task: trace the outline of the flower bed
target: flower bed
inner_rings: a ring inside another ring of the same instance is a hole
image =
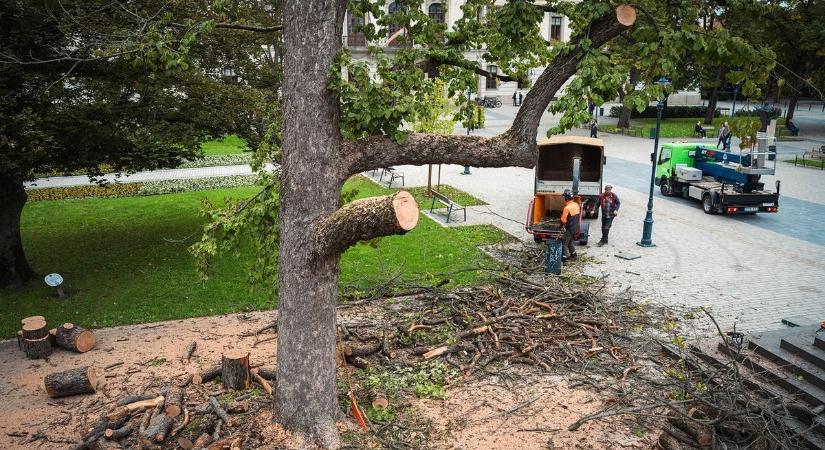
[[[97,185],[90,185],[67,187],[31,189],[27,191],[29,201],[34,202],[39,201],[97,197],[105,198],[155,195],[222,188],[227,188],[254,185],[257,175],[237,175],[233,176],[156,181],[141,183],[115,183],[101,186]]]

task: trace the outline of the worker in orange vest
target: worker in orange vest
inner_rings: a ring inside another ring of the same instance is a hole
[[[578,256],[573,245],[573,239],[578,237],[580,226],[580,205],[574,199],[573,193],[567,188],[563,194],[565,201],[565,205],[561,216],[561,220],[564,231],[563,238],[563,260],[574,259]]]

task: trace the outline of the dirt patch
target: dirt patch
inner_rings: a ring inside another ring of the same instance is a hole
[[[566,428],[584,415],[591,414],[604,407],[598,393],[580,388],[571,388],[563,377],[528,375],[523,381],[510,387],[486,382],[476,382],[450,391],[446,401],[422,400],[417,406],[424,416],[430,419],[445,432],[437,448],[461,450],[481,450],[496,449],[519,450],[574,449],[649,448],[652,442],[639,430],[635,430],[620,420],[588,422],[573,433]]]

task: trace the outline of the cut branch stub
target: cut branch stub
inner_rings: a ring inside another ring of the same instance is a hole
[[[616,8],[616,17],[618,22],[623,25],[629,27],[635,23],[636,19],[636,11],[634,7],[628,4],[622,4]]]
[[[390,235],[403,234],[413,229],[417,224],[419,216],[418,206],[412,195],[404,191],[392,195],[368,198],[354,201],[342,207],[330,215],[319,220],[313,227],[313,248],[315,255],[322,257],[343,253],[349,247],[359,242]]]

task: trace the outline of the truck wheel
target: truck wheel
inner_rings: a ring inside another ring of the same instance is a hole
[[[672,188],[670,184],[669,180],[663,177],[660,182],[659,187],[660,185],[660,191],[663,196],[671,196],[672,194]]]
[[[702,199],[702,201],[703,211],[707,214],[715,214],[716,210],[713,204],[712,198],[710,194],[705,194]]]

